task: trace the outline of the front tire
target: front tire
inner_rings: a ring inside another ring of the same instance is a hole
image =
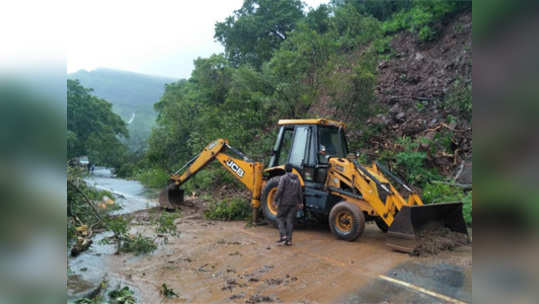
[[[262,210],[265,218],[268,223],[277,226],[277,212],[278,208],[274,200],[276,191],[278,187],[280,176],[275,176],[268,180],[262,191],[261,200]]]
[[[365,216],[359,207],[347,201],[343,201],[335,205],[331,210],[329,217],[330,228],[333,234],[339,239],[350,241],[354,241],[363,233],[365,225]]]

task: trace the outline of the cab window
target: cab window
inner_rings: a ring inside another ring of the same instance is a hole
[[[327,156],[346,157],[347,151],[346,142],[344,136],[344,131],[339,132],[339,129],[336,127],[318,127],[318,152],[324,151],[325,155],[321,155],[318,159],[322,162],[327,162]]]
[[[279,164],[277,165],[284,165],[288,162],[288,158],[292,142],[293,130],[294,129],[287,129],[289,128],[285,129],[282,137],[281,146],[279,150],[278,159],[277,163]]]
[[[289,163],[296,166],[301,167],[306,159],[305,158],[305,152],[307,149],[308,136],[309,132],[308,133],[309,127],[307,126],[297,126],[294,137],[294,141],[290,155],[289,159]]]

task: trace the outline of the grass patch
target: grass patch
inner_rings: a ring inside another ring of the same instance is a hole
[[[251,210],[250,204],[245,200],[241,198],[233,198],[219,202],[215,202],[210,205],[209,209],[204,211],[204,215],[207,219],[216,220],[222,220],[226,221],[235,220],[243,220],[248,218],[250,214]]]

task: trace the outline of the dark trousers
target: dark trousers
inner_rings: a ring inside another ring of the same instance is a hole
[[[285,237],[285,235],[288,240],[292,240],[293,225],[296,215],[297,210],[297,206],[293,205],[281,205],[278,207],[277,220],[278,226],[281,238]]]

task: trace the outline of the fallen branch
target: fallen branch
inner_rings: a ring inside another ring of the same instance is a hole
[[[455,181],[459,178],[463,171],[464,167],[464,161],[462,161],[456,174],[454,178],[453,177],[453,182],[457,182]]]
[[[84,192],[77,187],[73,182],[68,180],[68,184],[69,182],[75,189],[78,192],[82,195],[85,201],[93,210],[96,216],[100,222],[103,222],[103,220],[94,204],[91,202]],[[95,227],[95,224],[94,225]]]
[[[463,184],[452,182],[436,181],[432,181],[432,183],[437,184],[443,184],[458,187],[462,188],[465,190],[471,190],[472,188],[472,184]]]
[[[428,129],[425,131],[430,132],[435,131],[443,127],[455,132],[466,132],[470,130],[471,129],[463,129],[461,130],[449,127],[447,124],[442,122],[437,126],[433,128]]]

